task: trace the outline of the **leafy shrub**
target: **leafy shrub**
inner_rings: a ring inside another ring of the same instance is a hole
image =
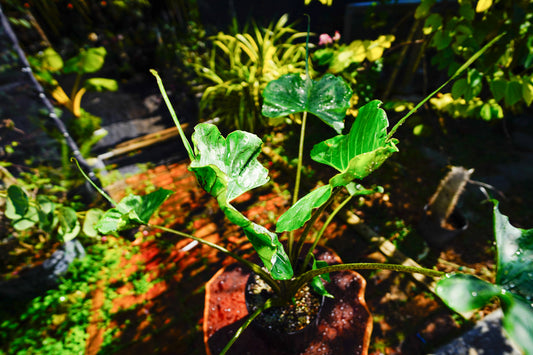
[[[288,73],[303,73],[305,66],[305,43],[297,43],[298,39],[306,37],[306,33],[298,32],[288,25],[288,15],[284,15],[278,21],[263,29],[254,23],[250,32],[237,33],[233,34],[219,33],[211,38],[212,47],[208,63],[196,66],[196,73],[208,83],[204,91],[200,104],[201,114],[220,118],[222,126],[228,129],[232,128],[256,132],[263,127],[269,125],[269,121],[261,113],[262,99],[261,95],[268,82]]]
[[[502,118],[504,109],[511,112],[519,111],[533,102],[533,11],[533,4],[528,1],[487,0],[481,1],[463,0],[451,11],[436,10],[436,0],[423,0],[416,11],[415,18],[424,21],[423,31],[429,41],[429,47],[435,51],[432,55],[432,63],[442,70],[447,70],[448,75],[456,70],[462,62],[478,50],[488,41],[501,33],[505,33],[503,45],[495,46],[468,71],[467,76],[456,81],[452,86],[451,95],[454,100],[464,99],[470,108],[461,111],[465,116],[474,115],[487,120]],[[477,99],[475,105],[470,104]]]

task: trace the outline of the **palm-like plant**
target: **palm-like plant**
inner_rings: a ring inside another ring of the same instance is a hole
[[[278,21],[265,28],[261,27],[254,23],[250,33],[243,32],[232,35],[221,32],[211,38],[213,45],[208,63],[196,67],[197,74],[207,81],[200,104],[201,113],[209,112],[209,117],[219,117],[223,126],[228,129],[239,129],[254,132],[269,124],[268,119],[261,115],[262,93],[267,83],[289,73],[304,73],[306,52],[305,41],[298,43],[298,39],[307,37],[305,32],[299,32],[292,28],[292,24],[287,25],[289,15],[283,15]]]

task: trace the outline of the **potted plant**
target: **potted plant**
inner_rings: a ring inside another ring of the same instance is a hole
[[[460,74],[492,44],[501,37],[497,37],[461,67],[449,80],[416,106],[389,131],[387,118],[378,101],[373,101],[362,107],[348,134],[343,136],[344,118],[352,92],[344,81],[330,74],[314,82],[308,75],[289,74],[269,83],[263,94],[264,99],[263,114],[270,117],[302,113],[302,121],[293,206],[278,218],[275,233],[249,220],[230,203],[245,192],[268,182],[268,170],[257,161],[262,142],[256,135],[242,131],[234,131],[224,138],[215,125],[203,123],[198,124],[192,136],[192,146],[184,134],[157,72],[153,71],[164,99],[175,122],[191,162],[189,169],[195,174],[200,185],[215,198],[226,217],[241,228],[256,251],[256,259],[248,259],[219,245],[183,232],[149,223],[150,217],[173,191],[160,189],[144,196],[128,195],[117,204],[101,190],[100,192],[115,206],[103,214],[95,228],[102,234],[118,232],[143,224],[207,245],[235,259],[241,266],[232,266],[228,271],[240,273],[250,286],[234,286],[240,289],[252,289],[251,293],[265,295],[263,302],[245,309],[240,306],[227,311],[249,313],[247,317],[240,319],[224,349],[214,349],[224,355],[259,315],[270,313],[270,318],[278,318],[313,292],[319,296],[340,298],[349,293],[344,290],[332,295],[329,281],[336,272],[363,269],[383,269],[422,274],[432,277],[442,277],[444,273],[430,269],[391,264],[369,263],[334,263],[335,255],[323,256],[327,252],[316,248],[324,234],[325,227],[312,235],[314,223],[329,205],[334,207],[326,222],[326,226],[353,197],[371,193],[380,187],[366,188],[356,182],[371,174],[389,157],[398,150],[397,141],[393,136],[399,126],[434,94]],[[318,187],[299,199],[299,191],[307,114],[313,113],[339,134],[314,146],[310,153],[311,159],[339,170],[326,185]],[[277,353],[311,352],[312,330],[311,337],[297,330],[295,337],[307,341],[302,347],[289,339]],[[366,337],[357,347],[343,352],[366,354],[369,333],[368,327],[364,330]],[[263,340],[261,344],[272,343],[270,336],[257,329],[255,339]],[[223,287],[218,274],[207,286]],[[312,311],[321,308],[313,300],[308,308]],[[344,197],[339,204],[334,206],[333,202],[336,197]],[[281,241],[277,233],[285,233],[286,238]],[[274,339],[290,338],[278,333]],[[257,341],[249,351],[258,351]],[[310,324],[318,324],[310,315]],[[250,273],[241,273],[244,268],[250,269]],[[245,299],[240,290],[239,300]],[[268,324],[268,320],[264,319],[259,323]],[[367,317],[363,324],[370,324]],[[206,308],[211,306],[208,298]],[[212,352],[208,343],[207,352]],[[358,288],[364,289],[364,282]]]

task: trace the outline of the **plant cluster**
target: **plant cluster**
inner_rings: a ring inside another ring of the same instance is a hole
[[[261,114],[262,98],[261,94],[269,82],[289,73],[303,73],[305,66],[305,44],[297,40],[306,37],[306,33],[296,31],[288,21],[288,15],[284,15],[277,21],[264,28],[252,23],[250,30],[239,33],[229,34],[221,32],[210,38],[212,45],[208,61],[202,65],[196,65],[196,74],[208,84],[203,91],[200,103],[201,115],[207,114],[211,117],[219,117],[222,125],[229,128],[246,130],[255,132],[275,122],[268,122]]]
[[[114,91],[118,90],[118,84],[114,79],[94,77],[81,81],[84,75],[99,71],[103,66],[107,51],[103,46],[86,49],[81,48],[79,54],[64,62],[60,55],[52,48],[48,48],[34,56],[28,58],[39,81],[45,84],[47,89],[58,104],[66,108],[73,114],[74,118],[67,121],[67,125],[70,133],[80,146],[80,150],[84,156],[88,155],[92,146],[107,134],[100,131],[101,118],[87,112],[81,108],[81,100],[86,91]],[[54,75],[63,75],[72,73],[76,75],[70,96],[66,94]]]
[[[466,59],[479,50],[487,40],[501,33],[505,33],[503,40],[505,45],[493,47],[468,70],[466,77],[456,80],[451,89],[451,96],[433,99],[434,106],[457,116],[470,117],[480,117],[485,120],[502,119],[505,111],[518,112],[533,102],[533,47],[532,4],[528,1],[479,0],[461,0],[451,10],[445,6],[436,7],[436,0],[423,0],[416,10],[415,18],[424,22],[423,30],[432,51],[432,62],[440,70],[446,70],[449,76]]]
[[[206,123],[198,123],[192,136],[192,145],[184,134],[157,72],[151,71],[156,77],[161,92],[175,122],[191,162],[189,169],[195,174],[200,186],[215,198],[228,220],[241,227],[260,259],[262,264],[256,264],[218,245],[186,233],[149,223],[150,217],[173,191],[160,189],[144,196],[129,195],[117,204],[101,190],[115,207],[105,212],[95,228],[102,234],[121,231],[142,224],[197,241],[214,248],[239,261],[256,273],[274,291],[274,296],[248,318],[240,330],[245,329],[263,310],[288,304],[301,287],[309,282],[320,295],[330,296],[322,283],[330,272],[352,269],[387,269],[403,272],[420,273],[433,277],[441,277],[445,274],[436,270],[392,264],[356,263],[329,265],[314,259],[313,251],[320,241],[327,226],[338,212],[354,197],[380,191],[380,187],[365,188],[359,182],[377,169],[393,154],[398,152],[398,141],[392,136],[406,119],[430,98],[424,99],[388,132],[389,123],[380,101],[374,100],[362,107],[348,133],[342,134],[346,112],[352,92],[349,86],[340,78],[329,74],[316,81],[308,75],[288,74],[268,83],[263,93],[264,102],[262,112],[266,117],[276,117],[299,113],[303,115],[300,137],[298,165],[292,206],[277,220],[275,233],[248,219],[231,204],[233,200],[247,191],[265,184],[268,180],[268,170],[257,161],[262,142],[256,135],[238,129],[223,137],[216,126]],[[531,336],[521,339],[530,329],[524,317],[532,314],[533,310],[526,300],[531,297],[531,289],[523,285],[530,272],[529,267],[517,269],[511,265],[517,258],[502,260],[500,267],[503,276],[499,280],[502,289],[495,285],[488,294],[483,291],[488,287],[481,280],[470,277],[450,275],[443,278],[438,285],[439,295],[455,308],[477,306],[495,296],[499,296],[507,306],[504,310],[506,318],[514,325],[506,328],[513,339],[525,349],[531,349]],[[301,198],[299,191],[307,114],[314,115],[336,131],[337,135],[315,145],[310,152],[311,159],[337,170],[326,185],[318,186]],[[455,299],[453,287],[457,284],[472,292],[474,299],[465,306]],[[452,77],[434,93],[457,77],[499,38],[495,38],[460,67]],[[333,208],[322,229],[313,232],[313,225],[328,207]],[[525,238],[511,244],[520,246],[520,254],[531,247],[529,230]],[[239,331],[223,350],[224,354],[238,337]],[[508,286],[511,279],[520,283],[516,290]],[[504,233],[502,248],[512,237]],[[312,244],[308,252],[303,247],[307,241]],[[282,236],[286,238],[286,247],[279,241]],[[311,270],[306,270],[302,265],[312,265]],[[477,298],[478,290],[484,297]],[[303,228],[297,237],[295,231]],[[510,254],[518,254],[513,249]]]

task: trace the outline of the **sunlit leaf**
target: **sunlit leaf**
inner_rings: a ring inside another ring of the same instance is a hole
[[[159,189],[151,193],[143,196],[129,195],[120,201],[115,208],[110,209],[104,213],[95,227],[97,231],[103,234],[108,234],[112,232],[117,232],[133,228],[141,224],[147,224],[153,214],[161,205],[172,192],[171,190]]]
[[[91,78],[87,80],[86,80],[84,84],[84,87],[89,90],[100,92],[105,91],[114,91],[118,90],[118,84],[116,80],[104,78]]]
[[[90,237],[95,237],[99,234],[96,228],[96,226],[98,222],[105,212],[101,210],[96,208],[92,208],[87,211],[85,217],[84,222],[82,228],[83,233],[87,236]]]
[[[488,10],[492,5],[492,0],[478,0],[476,7],[476,12],[484,12]]]
[[[311,152],[311,158],[316,161],[331,166],[340,172],[329,181],[332,186],[344,186],[356,179],[361,179],[367,176],[379,167],[389,156],[398,151],[394,141],[386,141],[388,122],[385,112],[380,108],[381,102],[374,100],[362,107],[348,135],[339,135],[315,145]]]
[[[342,78],[327,74],[318,81],[303,78],[298,74],[287,74],[276,80],[269,82],[263,93],[264,101],[262,112],[266,117],[275,117],[284,116],[295,113],[307,111],[315,115],[338,132],[339,134],[344,126],[344,119],[346,114],[346,110],[350,107],[350,99],[352,95],[352,91],[349,86]]]
[[[60,55],[52,48],[48,48],[43,51],[41,57],[40,55],[42,69],[45,71],[51,71],[53,72],[61,70],[63,67],[63,61]]]
[[[251,189],[261,186],[268,181],[268,171],[256,160],[261,150],[262,141],[256,136],[248,132],[238,131],[232,132],[225,139],[215,125],[202,123],[196,126],[192,138],[194,145],[195,156],[190,164],[190,170],[194,172],[200,185],[209,193],[216,198],[221,209],[229,220],[242,228],[269,272],[277,279],[290,279],[294,274],[288,258],[276,234],[250,221],[230,204],[232,200]]]

